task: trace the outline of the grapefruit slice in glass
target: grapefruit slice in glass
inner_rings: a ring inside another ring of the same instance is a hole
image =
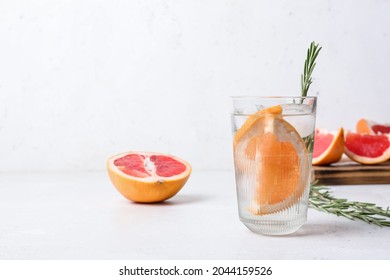
[[[345,152],[348,157],[357,162],[363,164],[376,164],[384,162],[390,159],[390,135],[386,134],[380,134],[376,135],[364,134],[348,132],[345,137]]]
[[[110,180],[119,192],[126,198],[135,202],[151,203],[163,201],[172,197],[182,188],[187,181],[190,175],[192,170],[190,165],[180,158],[165,154],[146,152],[127,152],[110,157],[107,161],[107,168]]]
[[[356,127],[356,132],[358,133],[377,134],[389,134],[390,132],[390,124],[381,124],[371,120],[363,119],[361,119],[357,122]]]
[[[308,182],[309,172],[309,159],[307,150],[303,141],[299,134],[293,126],[282,118],[282,114],[281,106],[277,106],[264,109],[249,117],[243,125],[236,133],[234,139],[234,155],[236,168],[246,176],[249,177],[255,176],[255,189],[252,201],[248,210],[255,215],[271,214],[285,209],[298,202],[305,190]],[[246,192],[250,193],[251,185]]]
[[[335,132],[331,132],[324,129],[316,129],[315,133],[313,154],[312,163],[314,165],[328,165],[339,161],[344,153],[344,132],[343,128],[339,128],[339,130]]]

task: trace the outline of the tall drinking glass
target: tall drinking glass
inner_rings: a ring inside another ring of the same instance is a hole
[[[293,233],[297,230],[306,222],[310,187],[311,163],[314,140],[316,109],[316,97],[232,97],[233,103],[232,121],[234,160],[239,216],[244,225],[254,232],[267,235],[281,235]]]

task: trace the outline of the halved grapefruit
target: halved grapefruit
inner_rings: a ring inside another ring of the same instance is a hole
[[[133,201],[146,203],[159,202],[170,198],[176,194],[184,185],[187,181],[190,175],[192,170],[190,165],[180,158],[165,154],[146,152],[127,152],[110,157],[107,161],[107,170],[112,183],[121,194],[126,198]]]
[[[386,134],[380,134],[376,135],[364,134],[348,132],[345,137],[345,152],[348,157],[357,162],[363,164],[376,164],[384,162],[390,159],[390,135]]]
[[[234,139],[234,155],[237,171],[247,177],[255,176],[254,186],[248,186],[248,191],[250,194],[250,189],[255,189],[248,211],[255,215],[262,215],[274,213],[280,211],[289,207],[299,200],[306,188],[308,182],[309,170],[309,159],[307,150],[303,141],[299,134],[292,125],[283,119],[281,106],[274,106],[260,111],[249,117],[242,127],[236,133]]]
[[[328,165],[339,161],[344,153],[344,131],[342,127],[336,132],[331,132],[324,129],[316,129],[314,141],[314,145],[312,163],[314,165]]]
[[[356,127],[356,132],[360,133],[375,134],[386,134],[390,133],[390,124],[381,124],[371,120],[363,119],[361,119],[357,122]]]

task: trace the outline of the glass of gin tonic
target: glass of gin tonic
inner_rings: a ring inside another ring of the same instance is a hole
[[[305,222],[307,218],[308,200],[310,188],[311,163],[314,140],[316,109],[316,97],[232,97],[233,103],[232,122],[234,162],[239,215],[241,221],[253,232],[268,235],[283,235],[292,233],[299,229]]]

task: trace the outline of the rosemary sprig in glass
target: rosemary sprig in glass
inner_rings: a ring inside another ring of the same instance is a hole
[[[390,227],[390,210],[388,206],[386,210],[373,203],[360,202],[356,201],[350,201],[346,199],[335,198],[330,192],[328,188],[323,186],[317,186],[315,183],[311,185],[309,202],[311,207],[323,212],[347,218],[351,220],[360,220],[367,223],[376,225]]]
[[[310,206],[313,208],[323,212],[347,218],[351,220],[360,220],[367,223],[382,226],[390,227],[390,210],[388,206],[386,210],[373,203],[360,202],[356,201],[350,201],[346,199],[335,198],[330,192],[328,187],[318,186],[316,181],[311,185],[309,198]],[[312,82],[311,76],[316,64],[315,61],[322,47],[319,47],[319,44],[312,42],[307,52],[307,57],[305,61],[303,74],[301,76],[301,83],[302,97],[308,96],[306,95]]]
[[[307,52],[307,57],[304,64],[304,71],[302,75],[301,76],[301,91],[302,97],[308,96],[307,95],[307,93],[311,84],[312,84],[312,80],[311,76],[314,69],[316,65],[315,61],[322,47],[319,47],[319,44],[317,44],[313,41],[310,45],[310,46]]]

